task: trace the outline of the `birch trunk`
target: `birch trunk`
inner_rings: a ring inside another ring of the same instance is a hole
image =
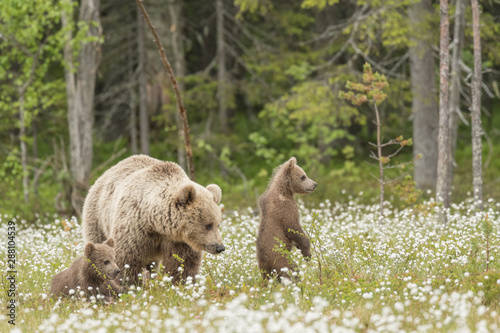
[[[465,19],[465,0],[457,0],[456,6],[453,41],[453,47],[451,60],[450,93],[450,146],[450,184],[453,184],[453,172],[456,165],[454,159],[457,143],[457,136],[459,123],[460,105],[461,70],[461,64],[464,33]]]
[[[448,82],[449,68],[449,30],[448,7],[448,0],[440,0],[440,16],[441,20],[440,41],[440,82],[439,121],[438,144],[438,153],[437,176],[436,193],[437,201],[443,204],[444,208],[448,208],[450,203],[449,195],[450,189],[449,177],[450,159],[449,121],[449,86]]]
[[[482,132],[481,119],[481,83],[482,79],[481,66],[482,62],[481,57],[480,26],[478,2],[477,0],[471,0],[473,28],[474,67],[471,86],[472,94],[471,116],[472,126],[472,137],[473,171],[473,188],[474,198],[476,202],[476,207],[482,210],[483,206],[482,181],[482,149],[481,136]]]

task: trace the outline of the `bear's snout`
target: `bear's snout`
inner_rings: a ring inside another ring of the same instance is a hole
[[[225,252],[225,246],[223,245],[216,245],[216,251],[218,254],[223,252],[224,250]]]
[[[210,253],[213,254],[219,254],[226,250],[224,245],[215,243],[216,244],[210,244],[205,246],[205,250]]]
[[[306,188],[307,193],[308,192],[312,192],[315,191],[316,188],[318,184],[315,182],[311,180],[312,184],[312,187],[308,188]]]
[[[109,274],[109,276],[111,279],[115,279],[118,275],[120,273],[120,269],[117,268],[117,269],[112,270]]]

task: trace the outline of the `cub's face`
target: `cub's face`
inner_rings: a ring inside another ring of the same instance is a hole
[[[285,165],[287,174],[290,180],[290,183],[293,193],[303,194],[312,193],[315,189],[318,184],[308,177],[302,168],[297,165],[295,157],[292,157],[289,161],[285,162],[288,163]]]
[[[305,194],[314,192],[317,185],[318,184],[308,177],[302,168],[296,165],[292,172],[292,182],[293,192],[296,193]]]
[[[85,247],[85,258],[90,259],[90,262],[96,266],[92,269],[96,269],[99,276],[105,280],[111,280],[115,279],[120,272],[120,270],[117,265],[115,259],[114,242],[114,238],[109,238],[105,243],[99,244],[87,243]]]
[[[203,250],[213,254],[218,254],[224,251],[225,249],[218,229],[222,218],[222,214],[219,205],[221,198],[221,190],[219,186],[213,184],[209,185],[205,188],[195,183],[184,185],[178,195],[176,201],[176,205],[179,210],[182,222],[182,238],[184,242],[191,246],[194,250],[199,251]]]

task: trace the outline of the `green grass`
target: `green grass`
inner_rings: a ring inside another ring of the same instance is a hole
[[[293,330],[327,331],[384,332],[397,330],[435,332],[453,331],[466,326],[474,332],[483,324],[490,330],[499,329],[500,265],[499,205],[494,200],[487,203],[487,213],[493,229],[489,236],[489,250],[491,257],[487,272],[485,238],[481,225],[486,214],[473,212],[471,200],[456,204],[452,209],[446,226],[441,225],[433,202],[425,202],[417,209],[394,209],[389,203],[384,224],[379,223],[377,205],[365,205],[345,194],[343,203],[326,201],[317,205],[301,203],[302,223],[313,241],[312,260],[306,263],[296,250],[291,257],[301,268],[301,281],[295,284],[268,283],[262,280],[256,261],[255,243],[258,218],[251,209],[234,211],[223,218],[221,232],[227,251],[217,257],[206,254],[196,282],[172,287],[167,276],[160,274],[153,280],[121,297],[116,303],[107,305],[74,299],[57,301],[47,296],[52,276],[69,265],[83,250],[80,225],[64,232],[60,221],[45,216],[35,226],[17,220],[17,286],[19,294],[15,326],[25,332],[74,331],[93,332],[100,328],[112,332],[135,331],[222,332],[283,332]],[[0,314],[0,332],[7,332],[12,328]],[[8,300],[5,290],[1,290],[0,298],[4,305]]]

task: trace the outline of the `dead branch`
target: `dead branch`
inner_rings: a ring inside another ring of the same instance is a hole
[[[154,26],[152,24],[148,14],[143,4],[143,0],[135,0],[141,11],[153,35],[162,60],[164,66],[171,81],[172,86],[175,93],[178,108],[180,117],[181,118],[184,132],[184,137],[187,160],[187,164],[189,175],[192,181],[196,181],[193,157],[191,146],[190,133],[186,110],[181,96],[177,81],[174,75],[172,67],[167,58],[162,44]]]

